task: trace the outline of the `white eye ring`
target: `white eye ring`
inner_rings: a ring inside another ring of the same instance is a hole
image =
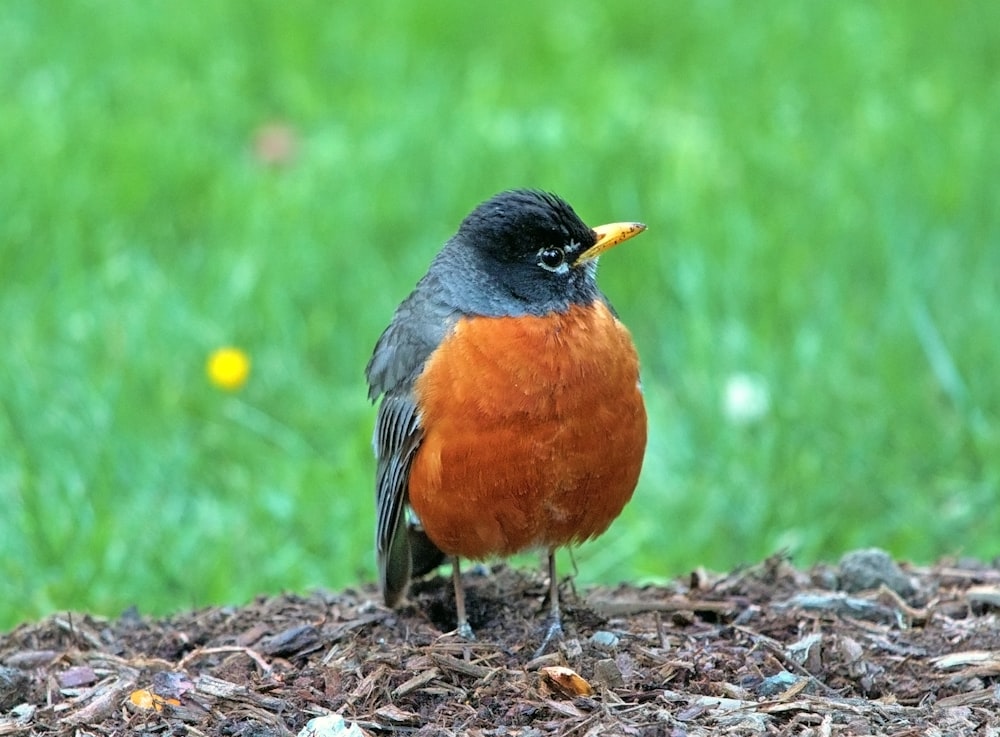
[[[554,273],[561,274],[566,273],[569,268],[566,258],[566,254],[563,248],[555,246],[547,246],[539,250],[538,255],[538,264],[543,268]]]

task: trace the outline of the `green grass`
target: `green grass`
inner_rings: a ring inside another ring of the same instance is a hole
[[[664,578],[700,565],[726,568],[788,547],[802,564],[869,544],[921,562],[943,555],[995,556],[1000,519],[1000,225],[996,183],[1000,165],[1000,5],[993,3],[699,3],[579,2],[543,7],[523,1],[480,7],[464,2],[338,4],[257,2],[48,4],[13,0],[0,9],[0,527],[0,628],[65,607],[114,614],[132,604],[155,614],[289,589],[352,584],[373,578],[371,424],[362,371],[377,335],[444,239],[476,202],[505,187],[532,186],[560,192],[592,223],[641,218],[650,231],[603,261],[602,284],[631,328],[641,353],[652,426],[646,466],[635,500],[603,539],[579,550],[580,581]],[[207,354],[226,343],[243,347],[254,361],[250,382],[236,395],[216,390],[204,377]],[[723,386],[736,374],[750,374],[770,392],[770,411],[752,423],[733,423],[722,410]],[[288,166],[269,168],[252,155],[255,130],[275,120],[295,129],[299,148]]]

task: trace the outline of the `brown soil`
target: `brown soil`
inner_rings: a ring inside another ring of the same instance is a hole
[[[464,574],[471,619],[479,640],[465,643],[451,634],[455,604],[447,576],[417,584],[408,606],[396,612],[381,607],[373,588],[258,599],[246,607],[213,608],[154,621],[129,613],[113,622],[82,614],[59,614],[0,636],[0,735],[221,735],[255,737],[297,734],[312,717],[338,712],[365,734],[470,735],[674,735],[748,734],[845,735],[1000,734],[1000,569],[980,563],[942,563],[929,568],[897,567],[866,550],[838,565],[798,571],[779,555],[755,567],[721,576],[699,572],[669,586],[600,588],[578,593],[563,584],[566,638],[541,657],[533,657],[544,629],[545,580],[504,566]]]

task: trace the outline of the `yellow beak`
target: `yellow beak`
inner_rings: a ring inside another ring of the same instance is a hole
[[[643,232],[646,228],[644,224],[636,222],[622,222],[598,226],[592,229],[597,237],[596,243],[578,256],[573,266],[580,265],[596,258],[606,251]]]

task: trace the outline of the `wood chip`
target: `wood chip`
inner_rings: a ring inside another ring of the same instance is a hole
[[[398,686],[392,692],[393,698],[398,698],[426,685],[440,676],[440,670],[435,667],[434,667],[419,673]]]
[[[731,615],[738,611],[738,605],[732,601],[726,601],[694,600],[683,596],[674,596],[668,598],[656,600],[590,598],[587,603],[601,614],[607,617],[616,617],[632,615],[647,612],[682,612],[707,613],[717,615]]]
[[[118,709],[126,697],[134,688],[138,680],[139,672],[131,669],[123,669],[117,677],[110,678],[89,690],[87,694],[78,698],[76,703],[82,703],[81,707],[71,711],[61,718],[62,722],[69,725],[81,725],[97,723],[101,722]]]
[[[597,737],[604,734],[799,734],[828,737],[838,734],[985,734],[1000,723],[1000,639],[995,602],[1000,576],[985,564],[951,576],[948,566],[905,569],[919,593],[920,609],[883,591],[848,598],[824,588],[822,567],[806,573],[774,560],[724,576],[704,573],[694,593],[681,581],[662,587],[600,589],[589,598],[623,614],[613,620],[567,590],[565,597],[568,640],[582,644],[580,651],[562,648],[534,661],[529,658],[540,627],[539,592],[547,590],[542,577],[498,565],[463,580],[479,624],[475,643],[440,636],[450,623],[453,592],[449,578],[415,580],[410,604],[393,611],[371,604],[380,596],[374,586],[337,593],[260,598],[243,608],[208,609],[157,619],[131,614],[114,621],[67,613],[0,634],[0,701],[0,736],[98,737],[134,733],[184,733],[195,737],[240,729],[266,737],[293,737],[309,717],[336,712],[370,734],[492,735],[499,729],[539,737]],[[259,649],[266,633],[279,633],[267,643],[277,654],[265,657]],[[544,679],[541,668],[565,667],[565,677]],[[147,690],[136,698],[147,708],[130,707],[129,694]],[[605,634],[614,632],[619,641],[609,650]],[[598,690],[589,697],[575,679]],[[914,616],[927,614],[926,620],[913,627]],[[696,612],[673,621],[672,613]]]
[[[990,585],[971,586],[966,593],[966,600],[971,604],[979,604],[994,607],[1000,607],[1000,586]]]
[[[412,712],[401,709],[391,704],[376,709],[375,716],[381,720],[389,722],[393,725],[415,725],[420,723],[420,715]]]
[[[440,667],[446,670],[475,678],[483,679],[492,674],[497,669],[489,667],[477,665],[446,654],[433,653],[431,656],[434,662]]]
[[[979,675],[987,675],[1000,674],[1000,651],[970,650],[930,658],[929,661],[935,668],[943,670],[950,670],[961,668],[974,667]]]

